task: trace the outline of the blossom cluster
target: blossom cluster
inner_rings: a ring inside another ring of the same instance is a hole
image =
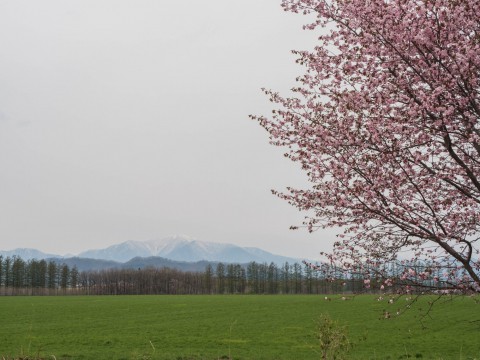
[[[310,231],[324,227],[335,227],[344,229],[328,258],[345,268],[408,257],[412,260],[430,261],[432,269],[450,269],[442,279],[450,287],[472,292],[480,292],[480,268],[478,238],[480,227],[480,0],[423,0],[283,0],[283,8],[288,11],[314,15],[316,19],[304,28],[319,31],[318,45],[312,51],[294,51],[305,70],[291,96],[286,98],[272,91],[264,90],[278,106],[271,117],[253,116],[270,134],[271,144],[288,148],[286,156],[301,164],[312,186],[307,189],[288,188],[286,192],[276,194],[310,214],[305,223]],[[420,282],[435,276],[428,272],[414,274],[407,271],[403,279]]]

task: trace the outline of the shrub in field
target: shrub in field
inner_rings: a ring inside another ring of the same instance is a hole
[[[350,347],[350,343],[347,336],[347,329],[336,321],[332,319],[327,314],[322,314],[317,321],[316,335],[319,342],[321,357],[323,359],[345,359]]]

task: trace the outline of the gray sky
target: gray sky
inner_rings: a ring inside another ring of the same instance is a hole
[[[315,34],[301,29],[305,17],[283,12],[279,0],[211,0],[207,1],[125,0],[0,0],[0,249],[7,250],[19,247],[30,247],[61,254],[102,247],[128,240],[147,240],[181,233],[206,241],[234,243],[243,246],[256,246],[278,254],[314,258],[319,251],[329,248],[334,232],[291,231],[288,226],[301,223],[304,215],[270,193],[270,189],[304,184],[305,177],[296,165],[283,158],[283,150],[269,145],[267,134],[259,125],[248,119],[248,114],[270,114],[271,104],[259,89],[263,86],[284,92],[295,85],[294,78],[304,70],[295,64],[290,49],[310,49],[314,44]]]

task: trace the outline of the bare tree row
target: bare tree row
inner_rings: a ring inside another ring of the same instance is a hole
[[[381,281],[376,281],[374,268],[365,276],[365,268],[360,272],[346,272],[333,266],[323,264],[314,266],[296,263],[291,264],[287,262],[281,265],[251,262],[246,265],[218,263],[215,267],[209,264],[203,272],[184,271],[167,268],[122,269],[118,268],[98,271],[78,271],[76,267],[71,268],[65,264],[59,264],[53,261],[39,260],[25,261],[16,256],[4,258],[0,255],[0,295],[51,295],[74,294],[102,295],[141,294],[322,294],[376,292],[396,292],[405,288],[405,282],[402,278],[406,271],[420,273],[425,272],[426,264],[398,264],[392,263],[388,265],[393,284],[387,289],[381,286]],[[411,292],[425,291],[425,289],[440,288],[430,279],[425,279],[420,288],[417,281]],[[440,271],[436,277],[441,277]]]

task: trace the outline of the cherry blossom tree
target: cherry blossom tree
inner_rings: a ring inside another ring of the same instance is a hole
[[[311,51],[294,51],[306,72],[297,78],[298,84],[288,98],[270,90],[264,90],[277,106],[270,117],[252,116],[269,132],[271,144],[287,148],[286,156],[299,163],[308,176],[311,186],[306,189],[291,189],[277,194],[308,214],[304,225],[311,231],[331,226],[342,230],[328,259],[346,269],[359,269],[363,271],[366,286],[388,287],[394,281],[403,281],[407,288],[428,283],[433,286],[473,293],[480,292],[479,232],[480,222],[480,0],[283,0],[283,8],[287,11],[306,14],[315,19],[304,28],[319,31],[318,45]],[[404,260],[404,271],[400,279],[392,279],[384,263]],[[419,268],[408,267],[414,262],[424,264]]]

